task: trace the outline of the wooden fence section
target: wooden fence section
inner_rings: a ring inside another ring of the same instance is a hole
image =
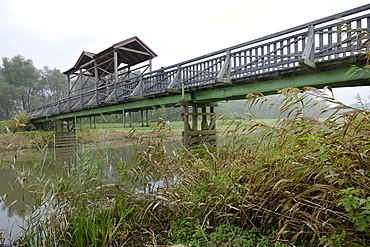
[[[84,89],[71,92],[70,97],[32,110],[30,114],[36,117],[43,117],[105,106],[115,104],[122,104],[149,98],[155,98],[187,92],[207,90],[219,87],[228,87],[251,83],[267,81],[272,77],[300,74],[315,73],[341,67],[348,66],[348,61],[355,61],[365,52],[369,50],[370,14],[370,3],[363,6],[327,17],[280,32],[224,49],[151,72],[147,67],[142,71],[138,69],[135,73],[131,71],[119,70],[116,76],[118,80],[108,85],[97,86],[100,81],[96,81],[90,85],[96,85]],[[82,83],[87,84],[95,79],[88,76],[90,67],[79,77]],[[72,79],[76,83],[78,78]]]

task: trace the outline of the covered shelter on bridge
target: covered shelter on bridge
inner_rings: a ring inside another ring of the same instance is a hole
[[[152,71],[152,59],[158,55],[136,36],[130,38],[114,44],[106,49],[98,53],[83,51],[74,66],[70,69],[64,72],[68,79],[69,98],[73,98],[76,94],[76,98],[72,100],[64,110],[68,111],[72,109],[78,110],[87,105],[91,107],[97,106],[103,103],[112,103],[119,97],[117,87],[121,81],[120,88],[130,87],[130,79],[135,80],[140,74]]]

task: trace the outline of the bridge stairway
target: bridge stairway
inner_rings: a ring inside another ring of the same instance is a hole
[[[54,146],[53,144],[54,148],[60,148],[73,147],[77,145],[77,135],[76,131],[69,131],[67,132],[56,132],[55,131],[53,140]]]

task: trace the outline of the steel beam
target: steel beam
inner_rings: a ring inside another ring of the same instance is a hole
[[[273,94],[277,92],[277,90],[289,87],[301,87],[310,86],[320,88],[327,86],[336,87],[361,86],[370,85],[370,71],[364,71],[351,76],[347,76],[348,68],[340,69],[317,73],[284,78],[261,82],[259,82],[231,87],[222,88],[194,93],[192,98],[195,102],[210,101],[214,102],[229,99],[242,99],[249,93],[255,93],[260,92],[266,94]]]
[[[98,108],[88,109],[83,110],[64,114],[60,115],[50,116],[46,116],[43,118],[32,120],[35,122],[46,122],[50,121],[54,119],[72,119],[76,117],[80,118],[81,117],[85,117],[104,114],[122,113],[123,110],[138,111],[144,109],[153,109],[153,106],[161,107],[164,106],[172,106],[176,105],[179,101],[184,100],[191,100],[192,95],[189,93],[185,94],[183,100],[181,94],[168,96],[166,97],[151,99],[142,100],[133,102],[107,106]]]

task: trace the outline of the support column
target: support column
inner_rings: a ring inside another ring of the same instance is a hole
[[[141,127],[144,127],[144,114],[142,109],[141,112]]]
[[[195,103],[192,107],[192,113],[193,111],[192,118],[192,127],[193,131],[197,131],[198,129],[198,107]]]
[[[198,146],[207,143],[211,145],[215,145],[216,139],[216,132],[215,123],[216,119],[212,117],[216,114],[214,114],[214,105],[205,103],[201,104],[197,104],[190,102],[183,101],[178,103],[183,106],[183,114],[182,112],[184,124],[183,141],[184,145],[189,146]],[[201,130],[198,129],[198,118],[200,115],[202,119],[201,124]],[[192,127],[191,129],[189,123],[188,115],[192,116],[191,121],[192,119]],[[188,114],[188,106],[192,106],[193,108],[192,112]],[[210,111],[211,112],[207,113],[207,107],[210,107]],[[210,123],[209,125],[207,119],[210,115]],[[202,108],[201,112],[198,111],[198,108]]]
[[[149,127],[149,120],[148,109],[146,109],[146,127]]]
[[[207,111],[206,110],[206,106],[203,106],[202,109],[202,119],[201,126],[201,130],[208,130],[207,115],[206,116]]]
[[[212,130],[216,130],[216,120],[214,110],[214,106],[212,106],[214,105],[210,106],[210,116],[211,116],[209,129]]]
[[[126,125],[126,114],[125,110],[122,111],[122,116],[123,126],[125,129]]]
[[[132,111],[129,111],[129,127],[132,127]]]
[[[184,125],[183,138],[183,144],[186,146],[190,145],[189,144],[189,130],[188,113],[188,107],[187,105],[183,105],[183,113],[182,113]]]

